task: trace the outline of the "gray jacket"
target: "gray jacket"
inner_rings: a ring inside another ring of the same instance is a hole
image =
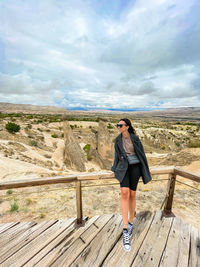
[[[115,177],[121,182],[123,179],[127,170],[128,166],[128,162],[125,150],[124,149],[122,141],[122,133],[121,133],[116,137],[115,142],[115,156],[113,166],[111,167],[111,171],[115,172]],[[134,146],[135,153],[138,157],[141,163],[141,174],[143,181],[144,185],[145,184],[152,180],[146,156],[144,150],[143,146],[138,136],[130,132],[130,136]]]

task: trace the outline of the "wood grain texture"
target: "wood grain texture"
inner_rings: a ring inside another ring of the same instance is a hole
[[[135,217],[133,225],[133,234],[131,240],[131,249],[128,253],[123,249],[122,240],[122,232],[123,226],[121,214],[112,214],[96,215],[85,222],[84,226],[76,227],[76,218],[71,218],[60,220],[44,221],[40,223],[32,222],[23,222],[4,224],[0,224],[0,243],[1,247],[0,254],[0,266],[11,266],[15,267],[22,266],[78,266],[117,266],[121,267],[132,266],[157,266],[162,267],[166,266],[195,267],[200,267],[200,230],[189,224],[179,217],[164,217],[161,209],[157,211],[138,211]]]

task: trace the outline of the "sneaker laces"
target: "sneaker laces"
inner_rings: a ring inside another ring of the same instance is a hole
[[[123,240],[124,244],[130,244],[130,242],[128,230],[123,230]]]

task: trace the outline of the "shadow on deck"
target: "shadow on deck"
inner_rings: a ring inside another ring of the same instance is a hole
[[[76,218],[72,218],[63,220],[57,220],[45,221],[40,223],[32,222],[20,222],[0,224],[0,266],[60,266],[118,266],[122,267],[127,266],[182,266],[180,267],[189,266],[200,266],[200,230],[187,223],[179,217],[164,217],[162,211],[159,210],[155,212],[145,211],[137,213],[134,222],[134,229],[131,241],[132,247],[130,252],[123,251],[122,242],[122,229],[123,225],[121,215],[117,214],[107,214],[93,217],[86,221],[84,226],[76,228]]]

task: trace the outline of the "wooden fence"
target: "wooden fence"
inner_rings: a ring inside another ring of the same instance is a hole
[[[76,198],[77,220],[77,225],[84,225],[83,217],[82,196],[82,184],[84,181],[95,180],[112,179],[116,179],[112,171],[107,171],[105,172],[101,172],[85,173],[76,175],[60,176],[54,177],[38,178],[27,180],[26,179],[22,180],[15,181],[11,181],[0,183],[0,190],[4,190],[14,188],[18,188],[36,186],[51,184],[67,183],[76,182]],[[193,180],[194,181],[200,183],[200,175],[195,173],[190,172],[183,169],[172,166],[167,166],[169,167],[150,168],[151,175],[161,175],[168,174],[168,183],[167,187],[166,194],[163,201],[163,212],[165,216],[173,216],[172,209],[173,199],[175,187],[176,180],[176,176],[178,175],[187,179]],[[151,180],[154,181],[154,179]]]

